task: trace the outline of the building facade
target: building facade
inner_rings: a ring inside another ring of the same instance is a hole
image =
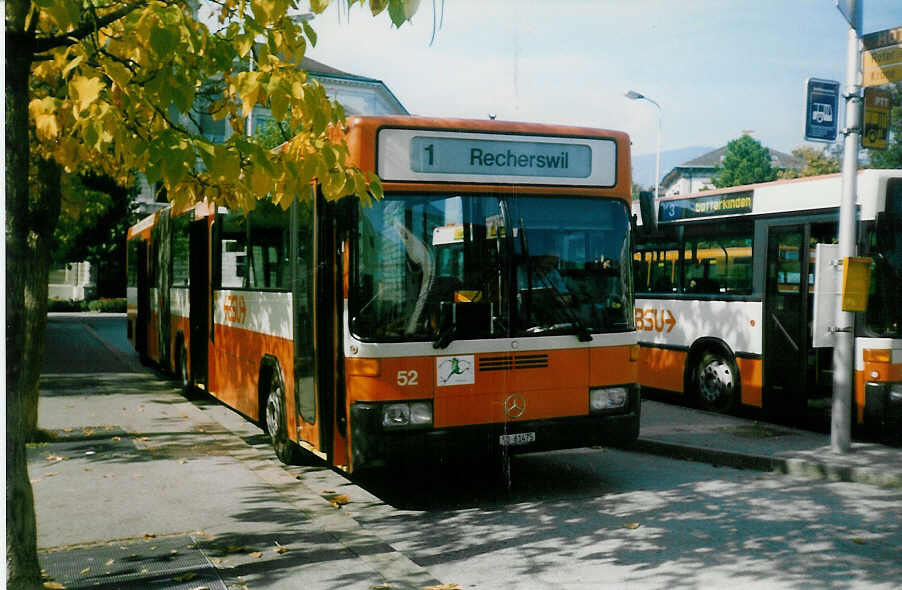
[[[718,166],[722,163],[727,146],[719,148],[675,167],[662,178],[659,191],[662,196],[683,195],[714,188],[712,179]],[[804,161],[800,158],[768,148],[771,159],[771,165],[775,170],[800,169],[804,166]]]

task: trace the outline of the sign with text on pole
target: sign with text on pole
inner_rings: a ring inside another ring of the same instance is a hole
[[[902,81],[902,27],[881,31],[862,36],[862,87],[880,86],[884,84]]]
[[[862,147],[870,149],[888,149],[888,136],[890,120],[891,97],[889,90],[873,87],[864,88]]]
[[[806,83],[806,111],[804,139],[808,141],[831,142],[835,141],[837,136],[838,122],[839,82],[814,78],[807,78]]]

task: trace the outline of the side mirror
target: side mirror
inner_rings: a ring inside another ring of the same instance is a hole
[[[647,234],[651,234],[657,232],[657,213],[655,200],[653,191],[640,191],[639,194],[641,221],[642,219],[642,233]]]

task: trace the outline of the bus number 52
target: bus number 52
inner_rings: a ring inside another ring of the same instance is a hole
[[[402,387],[407,386],[413,386],[418,385],[418,372],[415,370],[410,370],[408,371],[402,370],[397,372],[397,384]]]

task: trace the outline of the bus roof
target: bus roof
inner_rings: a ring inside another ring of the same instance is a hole
[[[361,169],[378,173],[386,190],[406,191],[421,190],[448,190],[450,184],[457,192],[484,192],[490,187],[519,193],[604,196],[618,197],[629,201],[631,194],[631,167],[628,135],[624,132],[584,127],[490,120],[475,120],[406,116],[361,117],[348,118],[346,136],[352,157]]]
[[[839,207],[842,193],[842,177],[839,173],[723,188],[661,198],[658,205],[658,222],[663,224],[687,222],[745,215],[762,215],[834,209]],[[858,171],[857,184],[857,201],[860,219],[873,219],[885,206],[885,188],[888,179],[902,177],[902,169],[867,169]]]

